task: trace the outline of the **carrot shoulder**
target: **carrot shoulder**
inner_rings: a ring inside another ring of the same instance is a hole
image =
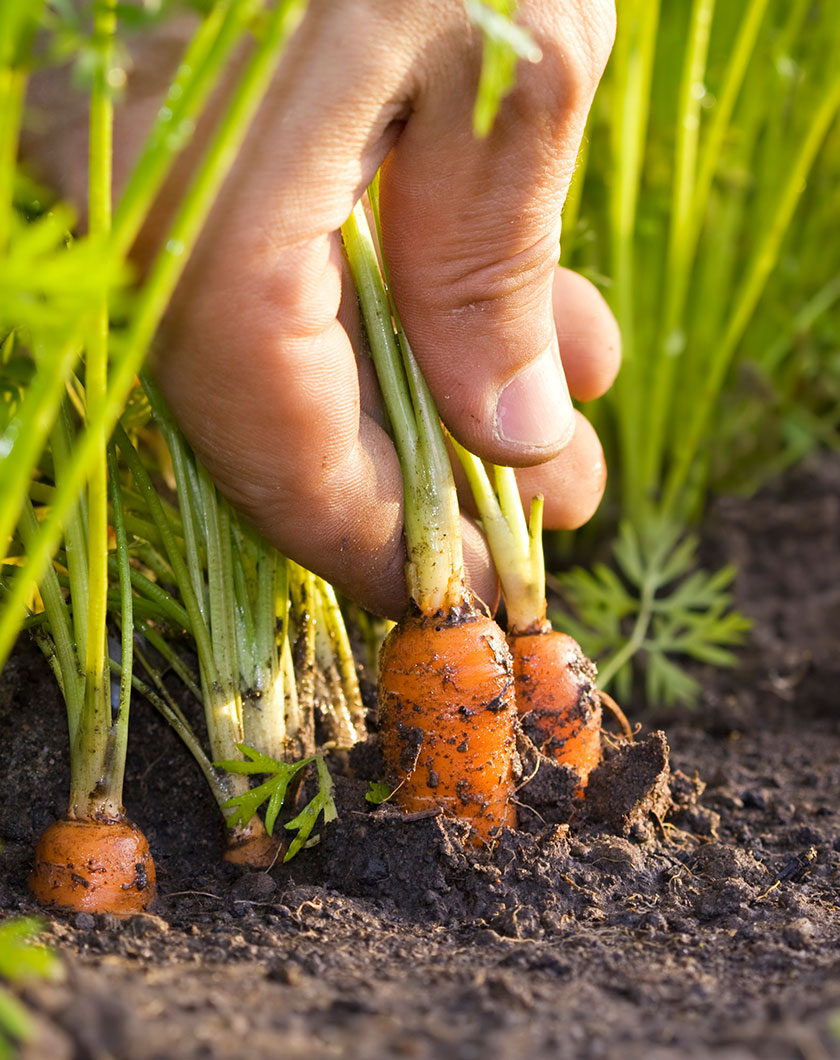
[[[28,881],[32,893],[41,904],[80,911],[126,916],[143,911],[155,897],[156,889],[155,869],[145,835],[127,819],[117,820],[75,819],[66,817],[54,822],[42,835],[36,847],[34,867]]]

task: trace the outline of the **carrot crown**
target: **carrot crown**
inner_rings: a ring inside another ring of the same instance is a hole
[[[542,539],[542,520],[544,500],[541,494],[532,499],[529,519],[526,523],[513,468],[491,465],[494,480],[492,484],[484,463],[452,439],[452,443],[465,471],[481,517],[483,527],[501,583],[507,609],[509,633],[533,632],[546,627],[545,572]]]
[[[459,606],[466,598],[458,500],[442,429],[434,402],[411,350],[380,265],[364,206],[360,201],[342,228],[345,251],[356,285],[371,350],[402,471],[405,499],[405,535],[408,558],[406,576],[410,595],[425,615]],[[368,193],[376,217],[378,201],[374,184]]]

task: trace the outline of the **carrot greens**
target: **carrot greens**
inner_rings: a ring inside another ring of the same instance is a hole
[[[826,252],[819,236],[838,222],[838,204],[828,192],[840,176],[840,23],[829,6],[789,5],[767,0],[725,5],[704,0],[684,4],[621,0],[614,52],[592,109],[587,139],[564,217],[563,260],[601,284],[622,328],[623,366],[613,390],[587,410],[603,441],[611,477],[601,515],[578,537],[585,547],[600,530],[614,540],[613,567],[575,570],[560,581],[581,622],[575,627],[585,649],[600,662],[601,675],[626,695],[635,657],[650,696],[690,703],[699,691],[682,666],[684,657],[727,663],[746,623],[728,613],[730,575],[698,577],[690,531],[713,491],[755,488],[765,477],[836,435],[838,378],[830,357],[838,342],[830,311],[836,304],[840,259]]]

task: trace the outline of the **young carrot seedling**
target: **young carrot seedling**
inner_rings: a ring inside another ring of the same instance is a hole
[[[107,297],[104,291],[87,320],[85,339],[85,386],[77,391],[77,405],[96,450],[87,489],[68,519],[64,531],[70,607],[63,597],[55,570],[48,568],[40,584],[50,632],[42,630],[38,639],[52,663],[67,705],[71,763],[70,797],[67,814],[44,831],[37,846],[30,887],[41,903],[89,911],[128,914],[144,909],[155,895],[155,870],[146,839],[135,825],[126,818],[122,804],[130,691],[132,615],[119,487],[110,453],[110,472],[120,584],[124,603],[123,681],[117,704],[112,708],[106,630],[108,603],[108,506],[109,460],[106,434],[99,421],[107,399],[110,325]],[[116,26],[115,0],[100,3],[94,15],[94,45],[101,55],[91,88],[89,152],[89,227],[92,238],[106,240],[111,224],[111,152],[113,105],[108,81]],[[57,488],[69,477],[73,450],[77,440],[66,400],[50,437],[53,471]],[[25,548],[30,553],[39,534],[39,523],[30,500],[25,501],[19,528]]]
[[[394,801],[405,810],[436,809],[467,820],[482,841],[495,836],[501,826],[515,824],[513,793],[516,713],[514,701],[512,663],[503,632],[477,604],[465,583],[457,496],[439,418],[386,289],[362,203],[358,203],[342,230],[346,252],[358,291],[375,367],[392,427],[403,476],[405,495],[405,534],[408,557],[406,569],[411,608],[385,639],[381,654],[378,686],[382,741],[388,782],[394,786]]]

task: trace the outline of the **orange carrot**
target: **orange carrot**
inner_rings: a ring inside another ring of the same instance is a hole
[[[502,631],[495,622],[473,608],[444,619],[420,614],[407,616],[391,631],[382,649],[379,679],[379,700],[383,754],[398,804],[408,812],[438,807],[450,815],[469,819],[479,837],[487,840],[499,824],[515,825],[515,811],[509,800],[513,789],[513,758],[515,746],[515,713],[511,659]]]
[[[517,707],[521,716],[528,716],[527,732],[543,753],[577,770],[583,788],[601,757],[601,700],[595,684],[595,668],[574,639],[566,634],[548,628],[538,632],[510,634],[508,638],[513,656]]]
[[[529,718],[524,728],[544,753],[577,771],[581,793],[601,756],[601,698],[595,684],[596,669],[572,637],[553,630],[546,617],[545,576],[542,543],[542,496],[532,501],[530,522],[526,525],[514,473],[510,468],[494,467],[494,487],[483,464],[453,440],[453,444],[467,474],[501,581],[508,615],[508,640],[513,654],[517,708],[521,716]]]
[[[430,394],[412,354],[395,306],[388,300],[363,206],[359,203],[343,229],[347,257],[356,282],[375,367],[393,431],[405,488],[406,577],[413,608],[390,633],[382,649],[379,677],[379,700],[383,756],[396,803],[406,811],[438,810],[470,821],[478,843],[493,837],[502,826],[516,823],[512,801],[516,719],[512,662],[502,630],[475,606],[464,579],[459,506],[441,426]],[[375,191],[370,200],[376,211]]]
[[[143,911],[155,897],[156,889],[155,867],[144,834],[128,819],[116,820],[76,819],[65,817],[53,823],[42,835],[37,845],[34,865],[28,883],[36,899],[43,905],[93,913],[111,913],[118,916],[127,916]]]

